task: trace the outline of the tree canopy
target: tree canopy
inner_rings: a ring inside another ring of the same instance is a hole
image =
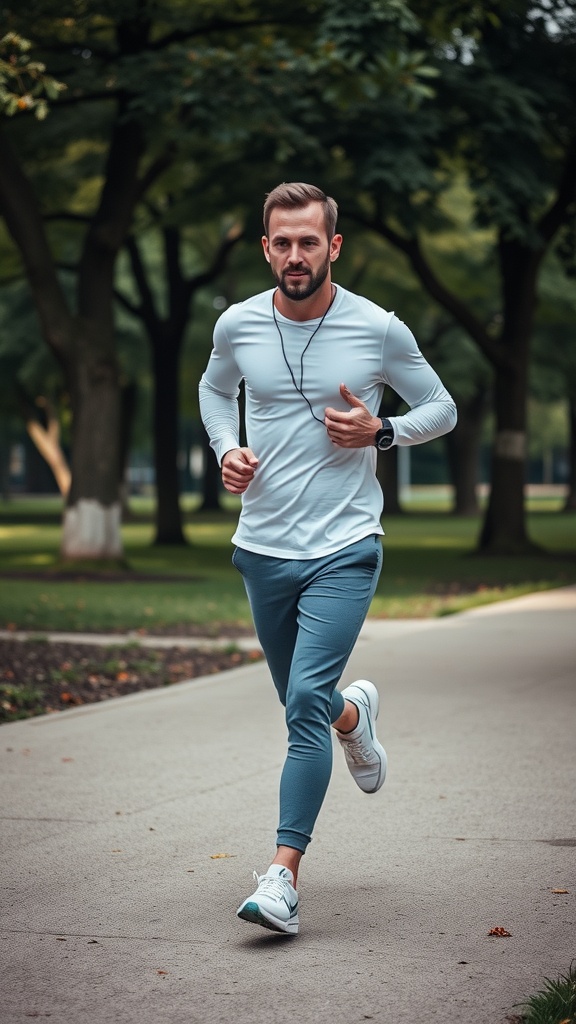
[[[117,333],[118,255],[127,248],[138,284],[139,238],[156,229],[175,252],[184,223],[242,224],[248,238],[257,236],[262,193],[282,179],[315,180],[337,197],[343,217],[395,246],[450,322],[474,342],[495,373],[496,428],[491,499],[481,539],[482,550],[521,550],[527,546],[523,509],[528,367],[542,261],[553,246],[567,273],[576,264],[576,19],[574,5],[563,0],[491,0],[490,4],[405,2],[398,0],[295,0],[290,9],[274,0],[204,0],[192,6],[173,0],[159,8],[152,0],[30,0],[25,11],[12,4],[2,6],[7,33],[0,44],[0,206],[11,241],[11,275],[21,266],[29,282],[45,342],[62,366],[72,408],[72,481],[64,523],[63,552],[67,557],[107,557],[120,554],[119,512],[121,409]],[[431,241],[458,229],[455,185],[460,181],[471,199],[470,238],[482,239],[481,249],[465,256],[483,287],[462,292]],[[165,307],[149,305],[148,324],[168,323],[178,275],[168,271]],[[142,314],[147,302],[142,272],[134,313]],[[195,274],[180,274],[189,291]]]

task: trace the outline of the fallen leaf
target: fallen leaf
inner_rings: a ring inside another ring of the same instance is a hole
[[[130,680],[130,674],[126,671],[121,671],[116,674],[116,680],[121,682]]]
[[[231,858],[237,856],[227,853],[217,853],[213,855],[211,855],[211,859],[220,859]]]
[[[70,757],[62,757],[61,760],[64,763],[69,763],[74,761],[74,758]]]
[[[83,703],[82,699],[66,691],[65,691],[60,694],[60,701],[63,703],[68,703],[78,705]]]
[[[511,933],[503,927],[496,927],[491,929],[488,933],[489,936],[504,937],[511,937]]]
[[[566,889],[558,888],[554,888],[556,889],[551,889],[552,894],[570,894],[570,891]]]
[[[158,970],[155,972],[159,975],[167,975],[168,973],[167,971],[163,970]]]

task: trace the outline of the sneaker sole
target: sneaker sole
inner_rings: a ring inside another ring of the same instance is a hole
[[[273,931],[285,934],[297,934],[299,926],[298,922],[276,922],[272,919],[266,917],[257,903],[250,901],[242,906],[237,912],[238,917],[251,923],[256,924]]]

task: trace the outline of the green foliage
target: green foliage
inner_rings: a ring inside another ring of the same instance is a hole
[[[39,688],[26,685],[4,683],[0,683],[0,722],[7,722],[20,720],[42,712],[42,694]]]
[[[564,975],[560,974],[555,980],[546,979],[544,987],[541,991],[528,999],[522,1006],[523,1014],[522,1018],[523,1024],[576,1024],[576,968],[573,964],[568,973]]]
[[[66,89],[66,85],[46,73],[46,65],[40,61],[30,59],[31,42],[14,32],[9,32],[0,39],[0,112],[8,116],[12,116],[20,112],[32,111],[37,119],[41,121],[48,115],[49,101],[57,100],[61,92]]]

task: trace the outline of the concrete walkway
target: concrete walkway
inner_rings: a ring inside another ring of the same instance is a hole
[[[389,779],[380,794],[367,797],[356,788],[337,749],[331,787],[301,875],[301,934],[288,940],[236,919],[235,907],[252,889],[251,869],[266,870],[273,849],[278,779],[285,744],[283,719],[263,662],[216,676],[1,727],[3,887],[1,1024],[21,1024],[31,1018],[50,1018],[51,1024],[354,1024],[368,1020],[389,1024],[433,1021],[502,1024],[521,1012],[515,1005],[576,959],[576,588],[565,588],[438,620],[366,624],[343,681],[366,675],[377,682],[381,695],[380,733],[389,752]],[[492,928],[505,928],[511,937],[489,937]]]

